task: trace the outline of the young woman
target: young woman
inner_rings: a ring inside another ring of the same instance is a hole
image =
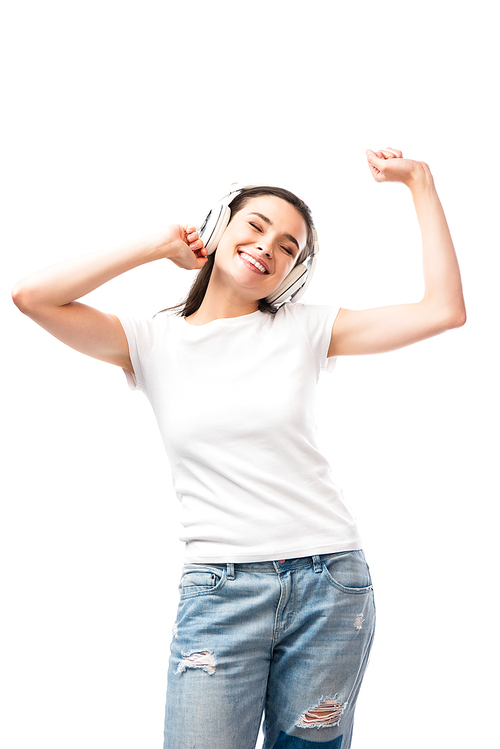
[[[308,206],[289,192],[269,187],[245,188],[230,203],[230,221],[217,242],[216,252],[209,254],[194,227],[170,226],[164,232],[113,251],[100,252],[44,269],[18,284],[12,295],[19,308],[60,340],[86,354],[124,368],[131,386],[143,390],[154,408],[172,467],[175,490],[181,503],[186,560],[180,584],[181,597],[172,640],[165,727],[166,749],[254,749],[263,712],[266,749],[301,749],[321,743],[326,749],[350,748],[355,704],[371,646],[375,620],[372,585],[356,527],[315,441],[314,390],[320,369],[331,369],[336,356],[390,351],[464,324],[465,312],[459,269],[447,225],[428,165],[403,158],[400,150],[367,151],[368,164],[376,181],[400,181],[410,188],[422,232],[425,293],[421,302],[359,311],[289,302],[278,307],[269,300],[291,271],[315,251],[315,234]],[[183,268],[200,270],[187,300],[176,315],[166,309],[150,320],[119,318],[74,301],[109,280],[141,264],[165,257]]]

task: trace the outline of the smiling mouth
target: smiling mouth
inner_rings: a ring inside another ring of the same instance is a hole
[[[245,252],[238,252],[241,259],[246,262],[249,263],[253,266],[251,269],[255,269],[258,272],[262,274],[268,274],[269,272],[268,270],[262,263],[252,256]]]

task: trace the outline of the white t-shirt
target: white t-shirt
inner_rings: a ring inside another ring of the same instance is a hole
[[[291,303],[283,305],[274,316],[258,311],[241,317],[218,319],[201,326],[191,325],[186,319],[164,311],[151,319],[120,319],[127,337],[135,375],[125,372],[131,388],[143,390],[153,407],[170,462],[175,492],[182,505],[181,521],[187,562],[249,562],[291,558],[362,548],[354,519],[344,503],[341,490],[332,482],[329,464],[316,447],[315,388],[321,369],[333,369],[336,360],[327,358],[330,335],[339,308]]]

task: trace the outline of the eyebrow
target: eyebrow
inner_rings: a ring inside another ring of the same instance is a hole
[[[256,212],[252,212],[248,215],[255,215],[259,217],[266,223],[271,226],[273,225],[272,221],[266,216],[260,213]],[[292,235],[288,233],[284,233],[283,236],[294,244],[300,253],[300,248],[298,243],[296,239]]]

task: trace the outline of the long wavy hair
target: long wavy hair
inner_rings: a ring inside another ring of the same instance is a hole
[[[244,187],[230,204],[231,214],[230,222],[251,198],[264,195],[271,195],[283,199],[296,208],[305,221],[307,229],[307,241],[304,249],[297,258],[296,263],[302,263],[314,250],[314,226],[310,209],[307,204],[293,193],[283,188],[268,186]],[[175,310],[179,316],[188,317],[198,310],[202,303],[206,293],[213,269],[215,258],[215,252],[208,256],[207,260],[202,269],[198,272],[185,300],[174,306],[160,311],[162,312]],[[264,299],[260,299],[258,306],[258,310],[271,314],[275,314],[278,308]]]

